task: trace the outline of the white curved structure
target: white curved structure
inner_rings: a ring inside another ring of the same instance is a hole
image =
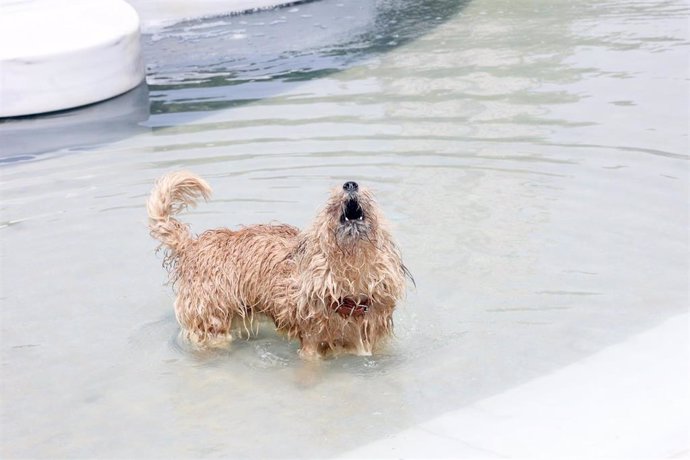
[[[122,0],[8,0],[0,3],[0,118],[42,113],[72,108],[104,100],[123,93],[139,85],[145,77],[139,37],[139,18],[135,10]]]
[[[142,23],[142,28],[145,32],[180,21],[229,14],[236,14],[255,11],[293,4],[301,2],[297,0],[127,0],[139,13]]]

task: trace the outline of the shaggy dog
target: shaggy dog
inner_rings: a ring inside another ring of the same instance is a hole
[[[308,229],[303,231],[288,225],[254,225],[235,231],[225,228],[207,231],[194,238],[187,227],[172,216],[202,197],[207,200],[212,191],[204,180],[188,172],[175,172],[158,179],[147,203],[150,233],[167,249],[165,263],[176,291],[175,314],[187,339],[201,347],[217,347],[229,342],[234,323],[252,326],[256,314],[264,315],[273,321],[278,331],[301,341],[300,356],[307,359],[317,358],[337,350],[368,356],[393,332],[392,315],[396,302],[404,296],[407,271],[370,192],[361,188],[354,182],[348,182],[333,191],[325,206]]]

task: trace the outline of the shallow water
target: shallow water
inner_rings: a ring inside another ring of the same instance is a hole
[[[401,32],[378,15],[388,7],[409,8],[406,2],[380,2],[378,9],[354,11],[350,25],[300,49],[290,26],[279,30],[268,52],[261,37],[243,37],[241,52],[229,47],[229,67],[210,45],[226,39],[222,21],[262,21],[266,31],[276,15],[298,14],[308,20],[338,8],[337,2],[317,2],[287,10],[181,24],[146,36],[152,114],[145,121],[116,123],[101,137],[81,137],[79,124],[48,130],[45,118],[0,125],[0,134],[13,141],[2,157],[2,369],[2,457],[148,457],[152,456],[329,457],[554,371],[688,310],[688,6],[681,1],[431,2],[441,17],[385,47],[378,41]],[[297,347],[263,327],[258,338],[236,342],[228,352],[194,353],[178,339],[171,294],[154,241],[147,236],[144,202],[155,177],[183,167],[206,177],[214,189],[214,199],[182,217],[197,232],[212,227],[274,221],[306,226],[332,187],[352,178],[375,189],[417,283],[396,313],[396,340],[383,354],[372,357],[343,357],[310,367],[296,357]],[[116,113],[141,113],[140,95],[129,109]],[[252,67],[253,46],[262,46]]]

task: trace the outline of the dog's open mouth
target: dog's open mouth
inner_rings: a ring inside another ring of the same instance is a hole
[[[352,221],[360,221],[364,219],[364,215],[363,211],[361,207],[356,199],[349,199],[344,207],[343,213],[340,219],[345,222]]]

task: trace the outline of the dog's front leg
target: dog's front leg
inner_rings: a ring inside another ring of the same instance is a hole
[[[355,354],[358,356],[372,356],[372,347],[370,343],[362,338],[361,334],[359,340],[354,344],[356,350]]]
[[[310,345],[306,346],[303,343],[299,351],[299,356],[303,359],[309,361],[318,361],[321,357],[317,347]]]
[[[315,361],[322,358],[329,347],[325,342],[322,342],[318,336],[312,336],[305,334],[300,336],[300,340],[301,346],[299,351],[299,355],[302,359],[310,361]]]

